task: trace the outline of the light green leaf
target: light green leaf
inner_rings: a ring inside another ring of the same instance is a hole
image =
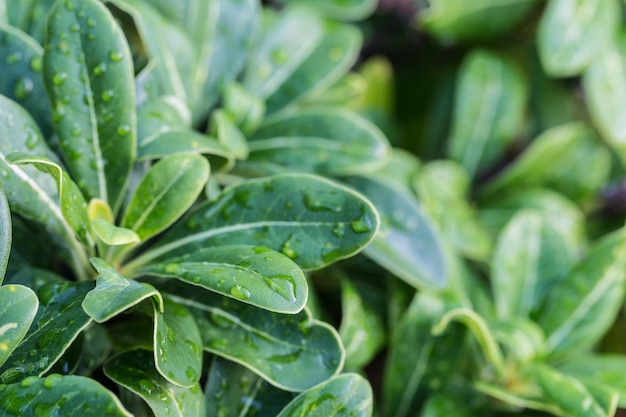
[[[318,0],[312,3],[305,0],[282,0],[286,3],[303,3],[313,7],[326,16],[334,19],[350,21],[366,19],[375,9],[377,5],[376,0]]]
[[[504,2],[500,0],[431,0],[428,7],[418,13],[419,21],[424,29],[446,43],[457,41],[471,42],[477,40],[501,37],[516,28],[540,2],[536,0],[525,0],[510,2]]]
[[[339,335],[331,326],[313,319],[306,309],[297,314],[285,315],[262,310],[207,291],[201,292],[193,286],[170,280],[164,283],[155,285],[163,291],[171,294],[174,301],[189,308],[196,320],[202,337],[205,350],[243,365],[261,376],[272,385],[287,391],[301,391],[324,381],[338,373],[343,366],[345,354]]]
[[[202,352],[203,340],[193,316],[187,308],[171,299],[165,298],[163,313],[158,312],[155,305],[154,344],[154,355],[156,368],[163,377],[171,383],[182,387],[191,388],[197,385],[202,373]]]
[[[333,378],[303,392],[293,400],[279,413],[276,417],[371,417],[373,409],[373,398],[372,389],[368,381],[358,374],[347,373]]]
[[[209,164],[202,156],[190,154],[175,154],[166,157],[157,162],[144,176],[135,191],[126,209],[121,225],[136,232],[141,240],[146,240],[164,230],[181,216],[194,203],[201,192],[209,177]]]
[[[48,100],[42,98],[46,95],[41,74],[43,49],[34,39],[14,27],[0,23],[0,61],[6,62],[3,71],[3,76],[0,80],[0,93],[15,101],[28,110],[46,136],[50,135],[52,131],[52,124],[50,104]]]
[[[38,291],[40,305],[36,320],[26,336],[0,368],[0,382],[7,384],[13,383],[30,376],[40,376],[47,372],[69,347],[76,338],[87,326],[91,321],[90,317],[82,310],[81,303],[85,295],[94,286],[90,282],[79,284],[67,282],[48,284]]]
[[[204,400],[200,386],[196,384],[189,388],[182,388],[169,382],[160,375],[155,368],[154,359],[151,352],[140,349],[136,349],[119,354],[108,360],[104,366],[104,372],[110,379],[139,396],[148,404],[154,415],[161,417],[205,417],[205,409]]]
[[[5,285],[0,287],[0,366],[5,363],[13,351],[23,339],[35,317],[39,303],[35,293],[30,288],[20,285]]]
[[[390,157],[383,166],[376,170],[375,175],[391,181],[403,186],[409,190],[413,188],[415,178],[422,165],[422,164],[418,157],[413,153],[403,149],[392,147]]]
[[[602,55],[605,50],[610,46],[617,32],[619,24],[620,5],[618,0],[550,0],[542,14],[537,33],[537,42],[539,55],[545,71],[548,75],[555,77],[571,77],[582,73],[586,67]]]
[[[269,119],[250,139],[250,160],[268,161],[295,168],[300,171],[308,171],[339,175],[344,175],[368,172],[380,165],[388,157],[390,145],[384,135],[376,126],[349,110],[331,107],[319,107],[295,111]]]
[[[304,274],[297,264],[286,256],[265,247],[227,245],[213,248],[205,248],[179,258],[169,259],[165,263],[149,265],[138,272],[152,276],[177,278],[190,284],[199,286],[218,293],[270,311],[285,313],[297,313],[306,305],[308,285]]]
[[[302,7],[292,7],[277,13],[264,10],[262,29],[258,39],[260,39],[253,49],[248,59],[246,71],[243,80],[243,85],[252,93],[263,98],[267,98],[277,90],[312,52],[320,40],[323,33],[321,19],[309,9]]]
[[[536,360],[540,360],[545,357],[545,335],[542,329],[533,321],[526,319],[512,318],[514,319],[501,320],[490,324],[493,331],[494,337],[501,345],[505,351],[505,356],[510,360],[514,360],[518,363],[523,364],[529,363]]]
[[[381,227],[373,242],[365,250],[366,255],[411,285],[417,288],[425,287],[443,287],[447,280],[447,272],[439,236],[431,224],[429,219],[425,216],[415,197],[405,189],[390,182],[370,177],[349,177],[344,180],[372,200],[381,217]]]
[[[275,417],[297,394],[280,390],[264,381],[261,377],[244,367],[234,362],[215,356],[210,368],[205,389],[205,394],[207,410],[207,416],[233,417]]]
[[[176,96],[161,96],[154,98],[150,98],[140,105],[137,111],[138,127],[138,142],[140,149],[144,142],[150,142],[153,137],[174,128],[189,129],[191,126],[191,113],[186,103]]]
[[[87,204],[79,188],[60,165],[46,157],[38,156],[33,156],[23,153],[12,153],[5,158],[8,163],[23,165],[28,164],[32,165],[40,171],[51,175],[56,180],[59,196],[59,204],[64,218],[82,242],[88,245],[91,244],[89,221],[87,214]]]
[[[324,91],[347,73],[356,60],[363,42],[361,33],[354,26],[333,22],[324,22],[324,34],[320,42],[312,52],[281,86],[267,100],[268,113],[272,113],[283,108],[297,103],[310,97],[314,97]]]
[[[626,96],[626,33],[622,33],[614,43],[613,47],[605,51],[592,62],[583,76],[583,86],[587,104],[592,120],[606,142],[617,151],[623,161],[626,153],[626,117],[624,112]]]
[[[137,243],[141,241],[138,235],[132,230],[116,226],[108,221],[101,219],[95,219],[90,222],[96,236],[103,242],[108,245],[125,245],[133,243]]]
[[[211,115],[211,121],[212,133],[224,147],[234,155],[237,159],[247,159],[249,151],[248,143],[241,130],[237,127],[228,113],[221,109],[217,109]]]
[[[12,236],[12,228],[11,215],[8,203],[2,182],[0,182],[0,226],[1,224],[0,233],[0,286],[2,283],[5,276],[9,258],[11,252]]]
[[[535,370],[539,384],[540,384],[545,396],[549,399],[568,416],[585,417],[610,417],[614,416],[616,411],[618,398],[617,392],[610,390],[605,390],[591,389],[575,378],[561,373],[545,365],[540,365]]]
[[[265,112],[265,101],[247,90],[242,86],[234,81],[224,87],[224,92],[222,100],[223,111],[229,115],[237,126],[241,128],[243,132],[247,134],[256,131],[264,120]]]
[[[99,323],[107,321],[133,306],[138,304],[145,299],[152,298],[157,305],[159,311],[163,311],[164,307],[163,300],[160,293],[151,285],[127,279],[120,275],[114,267],[104,260],[97,258],[92,258],[91,262],[98,271],[98,278],[96,282],[96,287],[87,293],[82,303],[82,307],[87,314],[94,320]]]
[[[538,392],[533,395],[526,395],[514,392],[500,385],[496,385],[481,381],[474,383],[474,388],[479,392],[507,405],[515,407],[515,409],[539,410],[550,415],[560,416],[564,413],[547,398],[538,397]],[[529,415],[535,415],[530,412]]]
[[[7,417],[20,416],[51,416],[56,415],[70,417],[99,417],[103,416],[112,417],[132,417],[114,394],[93,379],[80,376],[51,374],[45,378],[30,377],[17,384],[6,385],[0,392],[0,414]]]
[[[281,252],[291,258],[302,268],[315,269],[352,255],[359,251],[371,241],[378,229],[378,216],[371,204],[357,193],[323,178],[310,175],[289,174],[247,181],[224,191],[217,200],[200,205],[171,229],[150,249],[124,267],[131,271],[147,264],[178,257],[205,247],[238,244],[265,246]]]
[[[98,197],[107,202],[116,212],[121,204],[136,154],[136,125],[134,75],[131,54],[122,31],[107,8],[101,2],[94,0],[56,2],[51,11],[47,26],[46,47],[43,59],[43,76],[54,113],[53,120],[62,153],[72,176],[88,198]]]
[[[538,317],[538,322],[544,329],[548,336],[547,347],[554,356],[569,354],[587,349],[594,345],[605,333],[613,322],[623,303],[624,295],[624,282],[626,278],[626,230],[619,230],[605,236],[595,243],[581,262],[577,264],[561,283],[558,291],[552,291],[547,297],[544,309]]]
[[[626,376],[624,372],[626,368],[626,356],[615,354],[605,354],[599,355],[591,354],[577,356],[576,360],[570,361],[558,367],[559,371],[572,376],[584,382],[591,381],[596,384],[606,386],[620,393],[619,404],[622,408],[626,406]]]
[[[522,125],[526,98],[525,82],[520,71],[514,63],[499,55],[485,50],[475,50],[464,58],[457,80],[457,87],[452,124],[452,129],[448,145],[448,153],[451,158],[461,163],[466,169],[471,177],[475,177],[481,170],[494,164],[502,157],[508,144],[514,139]]]
[[[87,215],[89,220],[92,221],[97,219],[101,219],[106,221],[110,223],[114,223],[114,217],[112,211],[110,207],[107,203],[100,199],[93,199],[89,201],[87,209]]]

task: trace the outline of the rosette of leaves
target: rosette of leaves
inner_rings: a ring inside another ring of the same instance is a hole
[[[1,2],[0,59],[7,64],[0,84],[1,274],[5,284],[0,287],[0,411],[2,415],[154,415],[158,416],[267,415],[369,416],[372,412],[372,391],[367,381],[356,373],[342,373],[347,354],[340,334],[334,327],[314,318],[308,306],[310,292],[307,273],[358,253],[379,236],[380,216],[368,198],[338,180],[354,178],[385,164],[390,149],[384,135],[363,117],[320,98],[339,87],[361,48],[361,32],[341,20],[359,19],[372,9],[372,2],[322,2],[312,10],[298,3],[277,11],[263,8],[256,0],[217,0],[176,2],[131,0],[61,0],[54,2]],[[359,303],[358,293],[346,286],[345,292]]]

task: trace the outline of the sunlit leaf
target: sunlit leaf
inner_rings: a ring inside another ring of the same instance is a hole
[[[0,366],[2,366],[25,336],[37,312],[37,308],[39,303],[35,293],[30,288],[20,285],[9,284],[0,287]]]

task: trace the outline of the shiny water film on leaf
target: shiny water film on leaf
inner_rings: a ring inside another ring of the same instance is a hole
[[[30,288],[20,285],[9,284],[9,285],[0,286],[0,366],[5,363],[13,351],[23,339],[30,327],[35,317],[39,303],[36,295]]]

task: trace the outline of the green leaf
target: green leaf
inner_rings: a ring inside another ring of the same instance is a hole
[[[116,212],[121,204],[134,161],[136,149],[136,126],[134,76],[131,54],[122,31],[108,10],[101,2],[94,0],[79,1],[68,0],[57,2],[50,12],[46,35],[46,47],[43,59],[43,76],[54,112],[53,121],[55,130],[60,139],[60,148],[72,176],[89,199],[97,197],[107,202]]]
[[[540,384],[545,396],[564,412],[564,415],[580,417],[609,417],[614,416],[616,411],[618,398],[618,393],[610,390],[599,390],[588,387],[574,377],[563,374],[545,365],[537,366],[535,371]]]
[[[139,396],[145,401],[156,416],[165,417],[205,417],[204,399],[200,387],[196,384],[189,388],[182,388],[167,381],[156,370],[152,353],[146,350],[136,349],[118,354],[107,361],[104,366],[104,372],[110,379]]]
[[[368,172],[385,160],[389,152],[389,145],[383,133],[374,125],[349,110],[331,107],[320,107],[295,111],[269,119],[254,135],[250,140],[250,160],[268,161],[291,167],[301,171],[319,172],[335,175],[343,175]]]
[[[6,285],[0,287],[0,366],[5,363],[13,351],[23,339],[35,317],[39,303],[35,293],[30,288],[20,285]]]
[[[51,175],[56,180],[59,196],[59,204],[64,218],[82,242],[88,245],[91,244],[89,221],[87,214],[87,204],[79,188],[60,165],[46,157],[37,156],[33,156],[23,153],[12,153],[6,157],[6,161],[13,164],[28,164],[32,165],[40,171]]]
[[[626,375],[623,373],[626,368],[626,359],[623,355],[611,354],[605,354],[599,355],[591,354],[577,356],[576,360],[570,361],[558,367],[559,371],[572,376],[584,382],[591,381],[599,385],[603,385],[619,392],[620,395],[619,404],[622,409],[626,404]]]
[[[11,250],[12,238],[12,226],[10,209],[2,183],[0,181],[0,225],[2,226],[0,229],[0,286],[2,283],[6,273],[8,262]]]
[[[137,111],[138,127],[137,133],[139,148],[145,142],[149,142],[153,136],[156,136],[173,128],[188,129],[191,127],[191,115],[188,106],[182,100],[175,96],[161,96],[154,98],[150,98],[141,104]]]
[[[258,36],[259,41],[252,50],[248,59],[246,71],[243,80],[244,87],[254,94],[262,98],[266,98],[272,95],[306,59],[316,47],[323,34],[322,23],[318,16],[309,9],[302,7],[295,7],[284,10],[279,14],[264,10],[261,32]]]
[[[371,241],[378,228],[378,216],[371,204],[357,193],[323,178],[310,175],[289,174],[247,181],[224,191],[217,200],[200,205],[171,229],[149,250],[124,267],[131,271],[147,264],[178,257],[205,247],[238,244],[265,246],[281,252],[291,258],[302,268],[315,269],[355,254]]]
[[[158,312],[155,305],[155,322],[154,353],[156,368],[163,377],[171,383],[182,387],[191,388],[197,385],[202,373],[202,350],[203,340],[193,316],[187,308],[171,299],[165,297],[163,313]]]
[[[207,411],[207,416],[235,417],[275,417],[297,394],[280,390],[267,383],[259,376],[248,369],[234,362],[215,356],[210,367],[205,392]]]
[[[81,303],[86,293],[92,288],[93,284],[88,282],[80,284],[64,282],[62,283],[52,283],[45,286],[38,291],[40,302],[39,310],[33,325],[26,336],[0,368],[0,382],[10,384],[31,376],[40,376],[47,372],[64,353],[76,338],[87,326],[92,319],[84,313]]]
[[[500,320],[490,324],[493,331],[494,337],[504,348],[507,359],[514,360],[518,363],[525,364],[545,357],[545,335],[542,329],[533,321],[526,319],[513,318],[513,319]]]
[[[310,55],[291,75],[267,100],[268,113],[272,113],[283,108],[297,103],[320,94],[346,74],[357,58],[363,42],[361,33],[354,26],[333,22],[324,22],[324,34],[320,42]]]
[[[210,352],[243,365],[261,376],[272,385],[287,391],[301,391],[326,380],[339,372],[343,366],[345,354],[339,335],[331,326],[311,318],[310,313],[305,309],[299,313],[286,315],[261,310],[253,306],[208,292],[200,292],[192,286],[171,280],[156,287],[173,295],[172,299],[178,303],[187,306],[195,318],[202,336],[204,349]]]
[[[237,159],[247,159],[249,152],[248,142],[239,128],[234,123],[230,115],[223,110],[219,109],[212,113],[211,118],[211,126],[213,129],[212,133],[224,147],[234,155]]]
[[[548,218],[539,211],[525,209],[517,212],[498,237],[491,263],[493,295],[498,317],[504,319],[534,317],[545,301],[546,296],[554,292],[558,292],[563,280],[576,260],[577,254],[573,252],[569,242],[566,242],[567,236],[563,236],[550,222]]]
[[[482,170],[496,163],[503,155],[509,143],[514,139],[522,125],[526,98],[526,89],[524,80],[517,66],[500,55],[484,50],[475,50],[464,58],[457,80],[457,91],[455,100],[451,134],[448,145],[448,153],[451,158],[461,163],[466,169],[471,177],[475,177]]]
[[[136,232],[141,240],[146,240],[164,230],[186,212],[196,200],[208,180],[209,174],[209,165],[205,158],[198,155],[188,154],[175,154],[162,159],[153,166],[145,175],[137,187],[126,209],[121,225]]]
[[[605,51],[592,62],[583,76],[583,86],[590,115],[592,120],[606,142],[617,151],[623,160],[626,153],[626,117],[624,117],[624,102],[626,95],[626,34],[622,33],[614,43],[613,47]]]
[[[10,24],[21,29],[30,35],[39,43],[43,43],[46,22],[49,11],[56,0],[25,0],[20,2],[6,1],[7,20]]]
[[[244,133],[250,133],[256,131],[264,120],[265,112],[265,101],[247,90],[242,86],[236,82],[232,82],[225,86],[222,101],[223,111],[229,115],[237,126],[241,128]],[[218,113],[222,110],[218,109]]]
[[[195,285],[267,310],[282,313],[297,313],[306,305],[308,285],[304,274],[297,264],[286,256],[265,247],[234,245],[206,248],[179,258],[168,259],[167,262],[148,266],[138,272],[152,276],[177,278],[190,284]]]
[[[91,221],[91,225],[96,236],[103,242],[108,245],[124,245],[133,243],[137,243],[141,241],[140,237],[132,230],[116,226],[108,221],[101,219],[95,219]]]
[[[303,3],[315,8],[317,10],[326,16],[334,19],[350,21],[366,19],[375,9],[377,4],[376,0],[319,0],[313,3],[305,0],[282,0],[286,3]]]
[[[361,376],[357,374],[347,373],[333,378],[303,392],[288,404],[276,417],[371,417],[373,409],[373,397],[371,385]]]
[[[5,62],[3,76],[0,82],[0,93],[15,101],[28,110],[46,136],[50,135],[52,131],[52,122],[50,105],[48,100],[42,98],[46,95],[41,74],[43,49],[34,39],[14,27],[0,23],[0,61]]]
[[[55,415],[71,417],[98,417],[106,415],[112,417],[132,417],[114,394],[93,379],[80,376],[66,376],[53,374],[43,378],[31,377],[26,379],[19,384],[11,384],[4,386],[0,393],[0,413],[4,416],[51,416]]]
[[[586,67],[600,57],[610,45],[617,32],[619,25],[620,6],[618,0],[585,0],[581,1],[561,0],[551,0],[547,5],[542,15],[537,32],[537,42],[539,55],[545,71],[548,75],[555,77],[571,77],[582,73]]]
[[[446,417],[450,416],[461,417],[472,417],[472,412],[470,407],[468,407],[468,398],[459,397],[459,396],[456,392],[442,391],[429,396],[422,409],[422,413],[420,415],[423,417]]]
[[[145,299],[152,298],[157,305],[159,311],[163,311],[164,307],[163,300],[160,293],[152,286],[146,283],[142,283],[124,278],[110,263],[98,258],[92,258],[91,262],[98,271],[98,277],[95,288],[88,292],[82,303],[82,307],[87,314],[95,321],[99,323],[107,321],[133,306],[138,304]]]
[[[537,319],[548,335],[547,347],[554,356],[569,354],[590,348],[602,337],[613,322],[624,301],[624,282],[626,278],[626,230],[619,230],[605,236],[593,245],[582,261],[562,280],[558,291],[552,291],[547,298],[544,310]]]
[[[524,0],[512,2],[503,2],[499,0],[474,0],[470,2],[463,0],[430,0],[428,8],[421,11],[418,15],[420,23],[427,32],[434,35],[442,41],[447,43],[456,41],[471,42],[484,39],[501,37],[516,28],[538,4],[538,0]]]
[[[425,287],[442,287],[446,284],[448,274],[439,237],[428,218],[424,214],[415,197],[405,189],[390,182],[370,177],[349,177],[344,180],[372,200],[381,217],[381,227],[372,244],[365,249],[365,254],[379,264],[411,285],[417,288]]]

